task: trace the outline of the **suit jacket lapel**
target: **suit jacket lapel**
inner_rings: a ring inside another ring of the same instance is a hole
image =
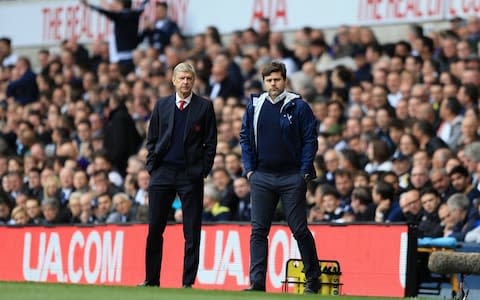
[[[168,123],[167,121],[168,126],[166,130],[166,131],[170,137],[171,136],[173,131],[174,123],[174,117],[176,105],[175,100],[176,100],[175,95],[174,93],[173,95],[168,98],[167,99],[166,108],[164,112],[162,112],[164,117],[168,119]]]

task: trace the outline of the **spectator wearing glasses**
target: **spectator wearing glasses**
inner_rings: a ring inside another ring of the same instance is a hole
[[[421,220],[424,214],[422,206],[420,199],[420,193],[417,189],[413,189],[405,193],[401,194],[399,202],[402,213],[405,221],[418,224]]]

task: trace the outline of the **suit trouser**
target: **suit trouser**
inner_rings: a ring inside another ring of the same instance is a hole
[[[185,170],[178,170],[172,167],[160,166],[158,169],[153,171],[151,176],[149,190],[149,222],[146,251],[146,280],[151,284],[159,284],[163,249],[163,234],[166,227],[168,216],[172,208],[172,204],[177,193],[179,196],[182,204],[183,222],[183,232],[185,241],[184,256],[184,264],[182,280],[182,285],[191,285],[195,282],[199,261],[199,253],[201,230],[201,222],[203,203],[203,177],[193,179],[186,175]]]
[[[267,262],[268,244],[268,236],[271,226],[273,215],[278,203],[279,199],[282,201],[287,223],[295,238],[298,244],[300,253],[303,261],[307,279],[320,277],[320,272],[315,243],[312,235],[307,226],[306,211],[306,201],[305,197],[306,189],[306,184],[302,176],[296,173],[292,174],[279,174],[256,171],[250,177],[252,206],[251,210],[252,224],[252,230],[250,240],[250,281],[252,285],[265,287]]]

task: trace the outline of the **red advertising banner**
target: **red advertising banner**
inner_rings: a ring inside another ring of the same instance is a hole
[[[144,255],[147,225],[111,225],[88,227],[67,226],[63,227],[0,227],[0,281],[28,281],[112,285],[136,285],[144,280]],[[315,237],[319,259],[324,260],[337,260],[340,264],[341,269],[342,295],[388,296],[401,297],[405,296],[408,241],[408,225],[348,225],[344,226],[312,225],[311,229]],[[223,224],[221,225],[203,225],[202,233],[199,272],[194,288],[211,289],[239,290],[249,286],[249,245],[250,225]],[[285,262],[291,258],[300,258],[298,247],[287,226],[275,225],[271,229],[270,237],[267,279],[267,290],[273,292],[281,292],[285,274]],[[161,287],[180,287],[183,263],[183,233],[181,225],[169,225],[164,236],[164,254],[161,281]]]

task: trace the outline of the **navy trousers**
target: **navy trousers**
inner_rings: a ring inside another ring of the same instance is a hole
[[[153,171],[151,176],[149,190],[149,223],[146,250],[146,281],[151,284],[159,285],[160,281],[160,274],[163,250],[163,235],[167,222],[168,216],[172,208],[172,204],[177,193],[182,203],[183,221],[183,232],[185,241],[184,256],[184,263],[182,281],[182,285],[192,285],[195,281],[196,275],[198,270],[201,229],[201,223],[203,204],[203,177],[193,179],[186,175],[185,171],[171,167],[161,166],[158,169]]]
[[[307,226],[305,192],[306,194],[306,184],[303,178],[299,173],[287,174],[278,174],[266,172],[255,171],[250,177],[252,206],[251,210],[252,228],[250,240],[250,283],[256,286],[265,287],[266,278],[268,243],[268,236],[271,226],[273,216],[279,200],[282,201],[287,223],[297,242],[304,266],[307,279],[314,279],[320,277],[320,271],[315,243],[312,235]]]

